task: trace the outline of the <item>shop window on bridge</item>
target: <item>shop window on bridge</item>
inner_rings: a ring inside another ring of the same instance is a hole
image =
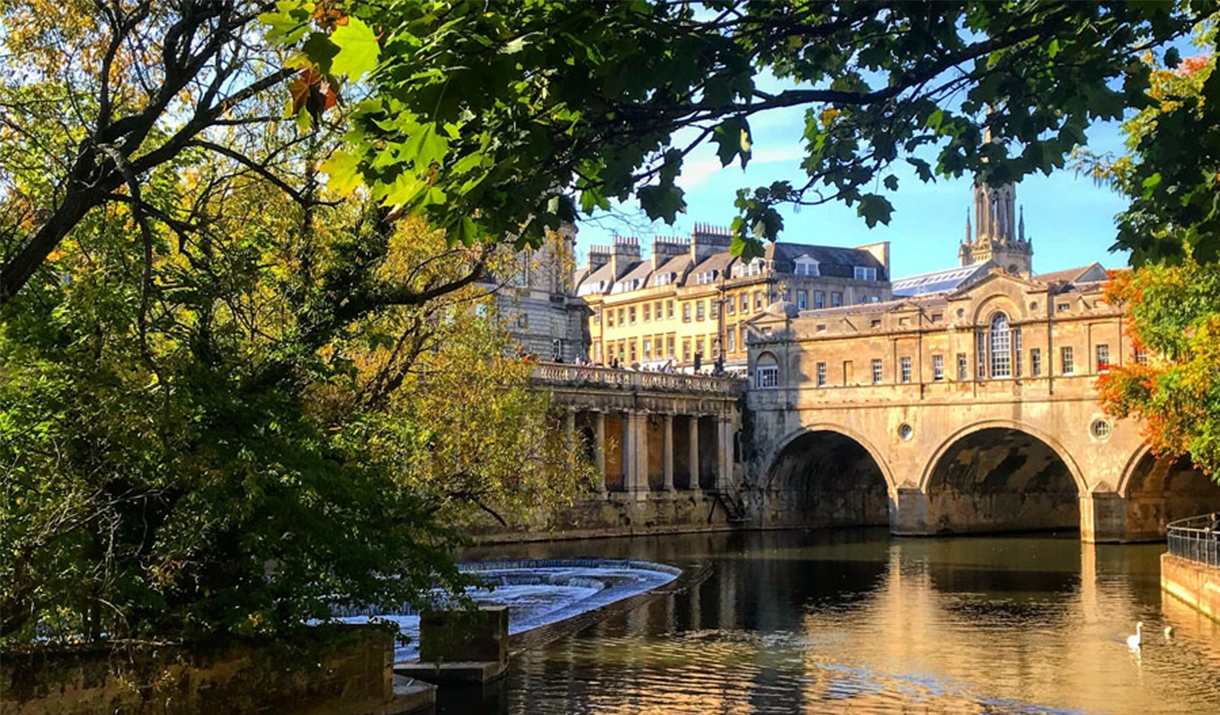
[[[769,353],[763,353],[759,358],[755,368],[756,386],[760,389],[774,389],[778,387],[779,377],[779,373],[777,361],[775,357]]]
[[[825,386],[827,381],[827,371],[825,362],[818,362],[816,365],[816,383],[818,387]]]
[[[942,381],[944,378],[944,359],[943,355],[932,355],[933,379],[935,381]]]
[[[1074,374],[1074,359],[1073,348],[1069,346],[1061,347],[1061,371],[1063,375],[1070,375]]]
[[[904,356],[900,358],[901,382],[905,384],[911,382],[912,374],[912,359],[908,356]]]
[[[1036,377],[1040,377],[1042,370],[1042,358],[1040,348],[1035,348],[1030,350],[1030,364],[1031,376]]]
[[[872,380],[873,384],[881,384],[883,380],[883,364],[881,359],[872,359],[871,364]]]
[[[1144,366],[1148,365],[1148,351],[1142,348],[1134,348],[1133,357],[1136,363]]]
[[[958,368],[957,373],[957,380],[963,382],[967,380],[969,372],[968,367],[968,358],[966,353],[957,353],[957,364]]]
[[[1022,377],[1022,332],[1020,327],[1012,327],[1012,340],[1013,348],[1012,352],[1013,360],[1013,373],[1015,377]]]
[[[1098,344],[1096,347],[1096,368],[1098,373],[1108,372],[1110,368],[1109,348],[1107,344]]]

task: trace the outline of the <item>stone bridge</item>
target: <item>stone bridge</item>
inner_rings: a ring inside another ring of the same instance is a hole
[[[1220,488],[1185,461],[1158,460],[1147,450],[1138,421],[1108,418],[1097,403],[1096,383],[1114,364],[1149,358],[1135,351],[1123,333],[1121,311],[1106,304],[1099,285],[1048,284],[997,274],[950,295],[831,310],[798,312],[781,304],[755,323],[750,351],[751,385],[747,395],[748,478],[755,523],[762,526],[888,525],[896,535],[1077,529],[1085,541],[1132,541],[1162,538],[1166,521],[1220,508]]]

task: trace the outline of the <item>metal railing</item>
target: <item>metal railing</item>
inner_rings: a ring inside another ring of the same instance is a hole
[[[1211,515],[1201,515],[1168,523],[1166,528],[1169,554],[1210,566],[1220,568],[1220,524],[1213,521]]]
[[[639,389],[686,392],[699,392],[732,395],[738,394],[743,382],[740,378],[656,372],[554,363],[541,363],[535,368],[534,379],[546,383],[579,384],[612,387],[620,389]]]

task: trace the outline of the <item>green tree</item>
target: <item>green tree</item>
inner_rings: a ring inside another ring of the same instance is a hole
[[[1146,74],[1134,56],[1182,35],[1215,5],[1209,0],[1158,3],[1035,1],[917,3],[709,0],[704,2],[544,0],[483,4],[461,0],[390,0],[378,3],[332,0],[117,0],[85,1],[0,0],[0,51],[14,60],[0,77],[0,305],[7,304],[87,215],[135,194],[154,170],[199,150],[243,162],[300,200],[307,199],[271,165],[261,164],[226,140],[235,127],[254,134],[274,126],[285,105],[306,124],[341,124],[351,147],[326,164],[334,188],[367,186],[375,200],[425,216],[456,244],[471,245],[510,234],[535,245],[561,221],[634,196],[650,217],[671,220],[685,205],[675,180],[685,156],[701,142],[714,142],[724,163],[748,162],[753,142],[749,123],[761,113],[782,108],[805,108],[803,177],[738,193],[737,250],[752,256],[783,228],[778,205],[845,201],[871,225],[889,220],[887,193],[898,188],[893,162],[908,161],[922,180],[971,172],[996,183],[1059,167],[1094,118],[1115,118],[1146,103]],[[38,171],[54,179],[36,193],[20,177]],[[789,88],[767,93],[760,78],[778,77]],[[997,142],[983,142],[983,116]]]
[[[504,256],[495,247],[455,248],[417,220],[393,220],[386,210],[351,201],[334,204],[309,178],[310,152],[303,146],[295,163],[315,201],[299,203],[247,163],[198,152],[145,178],[140,201],[118,199],[82,220],[47,266],[51,280],[31,282],[12,304],[0,331],[0,482],[4,507],[0,528],[0,634],[7,645],[46,639],[199,638],[282,633],[329,615],[334,605],[423,603],[434,586],[458,594],[466,583],[451,561],[461,518],[477,507],[507,513],[569,502],[589,472],[555,427],[547,396],[529,389],[530,365],[504,357],[510,346],[502,327],[474,311],[488,297],[477,281]],[[132,244],[145,246],[144,261],[129,255]]]
[[[483,5],[461,1],[396,0],[375,4],[333,2],[320,22],[304,0],[291,0],[263,18],[289,46],[301,48],[320,76],[361,74],[373,93],[349,109],[349,149],[326,165],[336,186],[366,185],[377,199],[427,217],[459,243],[508,232],[535,242],[547,226],[634,196],[649,217],[672,221],[685,204],[676,180],[685,157],[702,142],[714,142],[723,164],[749,162],[753,141],[749,122],[762,113],[783,108],[805,108],[803,177],[738,192],[735,251],[753,256],[783,228],[778,205],[845,201],[871,225],[888,220],[892,208],[884,193],[898,189],[893,162],[907,160],[922,180],[971,173],[993,183],[1060,168],[1092,120],[1120,118],[1125,108],[1145,106],[1147,78],[1137,54],[1180,36],[1210,11],[1212,3],[1038,2],[845,3],[714,0],[709,2],[541,0]],[[770,74],[789,87],[772,93],[761,88]]]

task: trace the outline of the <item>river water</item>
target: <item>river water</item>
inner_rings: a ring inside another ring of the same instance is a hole
[[[1091,546],[1066,536],[892,539],[883,531],[850,531],[713,534],[503,546],[472,551],[465,558],[642,558],[676,565],[706,576],[686,592],[671,593],[513,659],[507,678],[483,689],[441,688],[437,712],[536,715],[579,713],[876,713],[1103,714],[1220,713],[1220,627],[1159,590],[1159,545]],[[1138,620],[1144,621],[1145,646],[1135,653],[1124,643]],[[1172,641],[1162,634],[1166,624],[1176,629]]]

